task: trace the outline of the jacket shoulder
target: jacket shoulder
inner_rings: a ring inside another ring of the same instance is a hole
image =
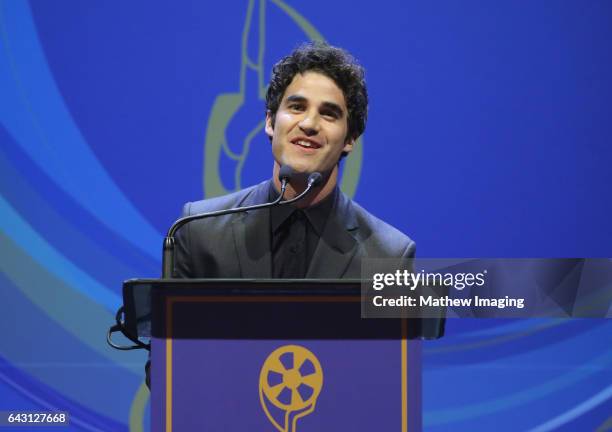
[[[380,255],[380,257],[394,257],[403,256],[410,257],[414,256],[416,245],[414,241],[408,236],[393,226],[370,213],[354,201],[351,202],[360,230],[364,236],[363,240],[366,246],[372,253],[372,255]]]
[[[187,216],[237,207],[244,205],[245,201],[254,194],[264,193],[268,186],[268,180],[259,184],[225,195],[208,199],[192,202],[188,202],[183,206],[182,217]]]

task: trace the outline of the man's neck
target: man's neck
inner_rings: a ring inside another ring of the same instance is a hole
[[[324,177],[322,185],[314,188],[312,190],[307,196],[295,203],[295,206],[299,208],[305,208],[319,203],[332,193],[337,184],[338,172],[338,166],[336,165],[330,174],[326,177]],[[305,175],[304,178],[298,179],[292,179],[291,183],[287,185],[286,191],[284,196],[284,200],[288,200],[293,198],[303,192],[307,186],[307,180]],[[275,160],[273,171],[273,177],[274,187],[278,192],[281,188],[281,184],[278,176],[280,168],[279,164]]]

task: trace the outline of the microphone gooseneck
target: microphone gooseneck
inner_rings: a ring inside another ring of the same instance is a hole
[[[289,204],[298,201],[308,194],[314,187],[321,183],[322,179],[322,175],[317,172],[310,174],[307,180],[307,187],[301,194],[290,200],[282,201],[288,185],[291,179],[295,175],[293,169],[287,165],[283,165],[279,171],[278,178],[281,184],[281,190],[279,196],[272,202],[242,207],[227,209],[187,216],[179,219],[169,228],[163,243],[162,262],[162,279],[171,279],[174,275],[174,265],[175,235],[178,229],[187,223],[194,220],[260,209],[270,207],[281,204]],[[111,347],[121,350],[144,349],[150,350],[150,344],[146,344],[140,341],[137,336],[129,334],[121,318],[124,313],[123,305],[117,312],[116,317],[116,324],[109,329],[107,335],[107,342]],[[118,345],[112,341],[112,334],[119,331],[136,345],[126,346]]]
[[[174,257],[175,235],[178,229],[187,223],[195,220],[254,210],[273,206],[281,203],[285,193],[288,184],[293,175],[293,170],[289,165],[285,165],[280,168],[278,177],[281,183],[281,190],[277,199],[272,202],[242,207],[226,209],[205,213],[187,216],[179,219],[169,228],[163,243],[162,260],[162,279],[172,278],[174,274]]]

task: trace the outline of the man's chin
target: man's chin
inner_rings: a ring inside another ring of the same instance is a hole
[[[305,163],[299,160],[289,160],[280,165],[288,165],[292,168],[294,173],[305,174],[309,174],[313,172],[318,171],[317,166],[310,163]]]
[[[314,172],[320,172],[325,178],[329,175],[333,169],[331,170],[321,167],[319,163],[313,159],[296,157],[282,157],[279,159],[275,159],[280,166],[287,165],[291,166],[295,174],[304,174],[308,175]]]
[[[292,164],[292,166],[294,173],[299,174],[309,174],[313,172],[317,171],[317,169],[309,166],[298,166],[300,165],[294,166]]]

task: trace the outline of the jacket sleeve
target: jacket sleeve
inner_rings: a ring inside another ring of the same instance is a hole
[[[175,239],[175,250],[174,273],[174,277],[179,278],[193,278],[193,272],[191,246],[191,238],[190,223],[187,223],[178,230]],[[182,217],[190,215],[190,211],[191,203],[187,202],[183,208]]]

